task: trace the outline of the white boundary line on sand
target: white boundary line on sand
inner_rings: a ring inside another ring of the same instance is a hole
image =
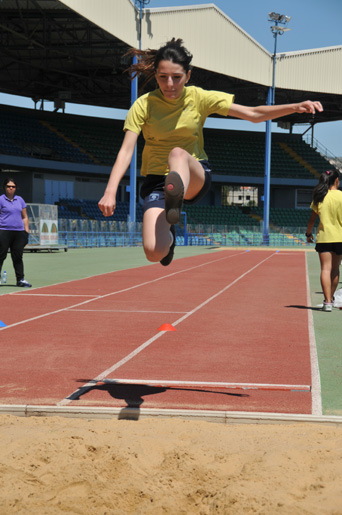
[[[223,411],[167,409],[123,408],[101,407],[40,406],[30,405],[0,405],[0,415],[8,415],[28,417],[31,416],[38,416],[42,417],[57,416],[67,418],[105,419],[132,420],[138,420],[146,418],[167,419],[174,418],[192,421],[203,421],[227,424],[268,424],[313,423],[336,426],[342,424],[342,416],[324,416],[304,415],[281,413],[274,413]]]
[[[99,382],[106,378],[110,374],[128,362],[159,338],[164,335],[167,331],[160,331],[138,347],[119,361],[79,388],[68,396],[56,404],[59,406],[63,406],[68,404],[93,387],[95,383]],[[215,294],[210,297],[182,317],[175,321],[172,325],[175,326],[179,324],[206,305],[226,291],[244,277],[275,255],[271,254],[248,270]]]
[[[310,357],[311,367],[312,399],[312,414],[318,416],[322,416],[322,409],[321,386],[319,367],[316,343],[313,320],[313,316],[312,312],[310,308],[311,304],[310,286],[309,279],[307,257],[307,253],[305,253],[305,264],[306,282],[307,294],[308,316],[308,331],[309,335]]]

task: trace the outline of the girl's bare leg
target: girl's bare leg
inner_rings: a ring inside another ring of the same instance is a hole
[[[168,166],[170,171],[176,171],[181,176],[184,186],[185,195],[184,196],[185,199],[192,199],[198,194],[204,185],[205,175],[202,165],[186,151],[177,147],[170,152],[168,160]]]
[[[331,252],[323,252],[319,253],[319,257],[321,266],[321,272],[320,276],[321,284],[323,290],[324,298],[325,302],[330,303],[332,302],[332,286],[331,282],[332,266],[332,261],[333,261]]]
[[[165,210],[161,208],[151,208],[144,213],[143,224],[143,243],[146,256],[149,261],[155,262],[159,262],[168,254],[172,240],[170,233],[170,225],[166,219]],[[184,185],[184,198],[189,199],[194,198],[200,191],[204,185],[205,177],[204,171],[202,165],[186,151],[177,147],[170,152],[168,160],[169,171],[176,171],[180,176]]]
[[[341,262],[341,257],[332,252],[326,252],[324,253],[319,253],[319,255],[321,266],[321,283],[326,303],[327,302],[332,302],[334,294],[337,288],[339,281],[339,270]]]
[[[340,274],[340,268],[342,256],[337,255],[334,253],[332,253],[332,260],[331,281],[331,296],[333,297],[338,286]]]
[[[159,262],[168,254],[171,242],[170,225],[166,220],[164,209],[155,207],[156,208],[151,208],[145,211],[143,219],[143,243],[145,254],[148,260],[154,262]]]

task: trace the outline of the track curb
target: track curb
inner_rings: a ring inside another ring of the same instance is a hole
[[[342,416],[321,416],[279,413],[239,412],[195,410],[149,409],[132,408],[128,407],[124,408],[98,407],[43,406],[27,405],[0,405],[0,415],[10,415],[24,417],[47,417],[56,416],[68,418],[107,419],[130,420],[138,420],[146,418],[169,419],[171,418],[176,419],[198,421],[204,421],[227,424],[243,424],[247,423],[260,424],[280,424],[309,423],[329,425],[338,425],[342,424]]]

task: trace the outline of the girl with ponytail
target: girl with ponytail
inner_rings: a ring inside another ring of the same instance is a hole
[[[127,115],[124,126],[125,135],[112,170],[105,192],[98,205],[104,216],[112,216],[115,210],[117,188],[130,163],[139,134],[142,132],[145,142],[140,173],[145,177],[140,193],[144,203],[143,234],[143,245],[147,259],[153,262],[159,262],[164,266],[169,265],[173,258],[175,243],[175,225],[179,220],[183,203],[196,203],[209,191],[211,182],[211,168],[204,148],[203,135],[203,126],[207,117],[212,114],[228,115],[256,123],[285,116],[294,113],[313,113],[323,111],[321,103],[317,101],[311,101],[282,105],[248,107],[234,103],[234,95],[218,91],[207,91],[193,85],[187,86],[190,80],[192,55],[184,46],[182,40],[173,38],[157,50],[143,50],[131,49],[130,54],[137,57],[137,63],[132,65],[128,70],[130,77],[139,76],[142,80],[143,86],[152,80],[156,81],[157,89],[142,95],[134,102]]]
[[[312,212],[308,223],[306,236],[309,243],[314,241],[312,233],[313,227],[318,215],[320,222],[317,231],[315,249],[319,256],[321,268],[320,280],[324,296],[323,311],[331,312],[333,307],[334,295],[339,282],[339,272],[342,256],[342,192],[338,189],[340,184],[340,173],[336,170],[329,170],[322,173],[318,183],[314,189],[313,194],[313,200],[311,204]]]

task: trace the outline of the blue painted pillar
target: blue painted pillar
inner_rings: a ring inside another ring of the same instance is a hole
[[[269,245],[269,215],[270,193],[270,183],[271,161],[271,143],[272,127],[271,129],[272,120],[268,120],[266,123],[265,157],[265,166],[264,189],[264,207],[263,216],[264,220],[263,227],[263,245]],[[269,88],[267,98],[266,105],[275,105],[275,79],[276,63],[277,41],[278,32],[275,29],[274,36],[273,68],[272,73],[272,87]],[[278,26],[279,21],[275,21],[275,26]]]
[[[187,224],[187,213],[184,211],[181,212],[181,213],[184,217],[184,246],[188,246],[188,241]]]
[[[129,213],[129,222],[136,222],[136,186],[137,164],[137,146],[135,146],[130,166],[130,183],[129,190],[130,194]],[[131,82],[131,106],[137,98],[138,94],[138,79],[136,76]],[[135,55],[133,58],[133,64],[137,63],[137,58]]]
[[[264,195],[263,226],[263,245],[269,245],[269,215],[270,193],[270,180],[271,158],[271,125],[272,121],[268,120],[266,123],[265,155],[265,165],[264,188]],[[268,92],[267,101],[267,105],[271,105],[273,93],[272,88],[269,88]]]

